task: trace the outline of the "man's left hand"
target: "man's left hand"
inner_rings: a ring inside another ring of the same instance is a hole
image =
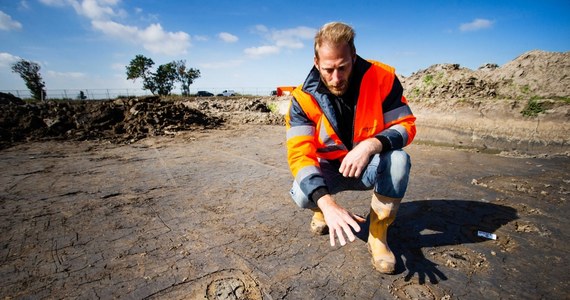
[[[343,174],[344,177],[359,177],[368,164],[370,158],[373,154],[380,153],[382,149],[382,145],[380,141],[376,138],[370,138],[361,142],[348,153],[343,160],[339,169],[339,172]]]

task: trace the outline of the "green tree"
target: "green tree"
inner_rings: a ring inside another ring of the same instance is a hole
[[[137,55],[126,68],[127,70],[127,79],[131,79],[135,80],[140,77],[143,81],[143,89],[150,90],[153,95],[169,95],[174,87],[176,82],[180,82],[183,95],[189,95],[189,87],[195,79],[200,77],[200,71],[192,68],[188,69],[186,68],[184,60],[174,61],[159,66],[154,74],[151,70],[154,63],[151,59],[141,55]]]
[[[173,61],[174,66],[175,65],[177,75],[177,79],[181,84],[181,89],[182,95],[187,96],[190,94],[190,86],[194,80],[200,77],[200,70],[192,68],[186,69],[186,60]]]
[[[175,65],[173,62],[161,65],[160,65],[154,75],[154,80],[156,88],[157,95],[169,95],[174,87],[174,85],[177,80],[177,75]]]
[[[21,60],[13,64],[11,69],[14,73],[18,73],[23,80],[24,80],[27,87],[30,91],[34,99],[39,100],[43,100],[46,94],[45,89],[45,84],[41,76],[40,72],[40,67],[37,63],[21,59]]]
[[[127,72],[127,79],[132,79],[134,82],[137,78],[141,78],[143,81],[143,89],[150,90],[154,96],[156,90],[156,86],[154,82],[154,76],[151,69],[154,64],[153,60],[142,55],[137,55],[130,63],[126,68]]]

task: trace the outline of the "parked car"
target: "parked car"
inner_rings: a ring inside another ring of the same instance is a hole
[[[224,97],[235,96],[236,94],[237,93],[233,90],[224,90],[223,92],[217,95],[218,96],[226,96]]]
[[[207,91],[198,91],[196,95],[198,97],[207,97],[214,96],[214,94]]]

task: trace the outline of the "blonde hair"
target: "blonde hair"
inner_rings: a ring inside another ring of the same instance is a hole
[[[355,33],[352,27],[344,23],[340,22],[331,22],[322,26],[315,36],[314,47],[315,55],[318,59],[318,49],[322,44],[327,43],[331,43],[335,45],[348,44],[352,52],[355,53],[355,47],[354,43]]]

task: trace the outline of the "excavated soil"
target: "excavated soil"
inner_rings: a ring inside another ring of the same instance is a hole
[[[401,78],[406,94],[418,119],[418,141],[498,152],[505,152],[519,154],[541,155],[570,154],[570,140],[568,136],[570,129],[570,52],[560,53],[534,50],[523,54],[502,66],[487,63],[474,71],[456,64],[438,64],[417,72],[408,77]]]
[[[287,107],[287,98],[257,97],[213,98],[136,98],[107,101],[27,103],[9,95],[0,95],[0,245],[0,297],[6,299],[128,298],[135,299],[566,299],[570,281],[568,253],[569,226],[570,160],[568,145],[568,98],[567,77],[538,72],[555,63],[567,73],[566,56],[531,51],[506,66],[465,72],[492,72],[460,88],[425,88],[425,75],[437,75],[441,68],[434,67],[402,80],[418,123],[417,141],[407,148],[412,158],[412,173],[409,188],[388,237],[397,258],[397,274],[383,275],[373,271],[366,245],[367,231],[358,233],[359,239],[343,247],[330,247],[328,236],[313,236],[308,228],[311,212],[297,208],[287,193],[292,179],[286,163],[285,134],[281,112]],[[543,98],[507,97],[493,80],[507,74],[513,84],[544,77],[543,81],[524,89]],[[370,192],[344,192],[337,199],[357,214],[368,215]],[[458,78],[459,85],[465,83],[455,67],[447,68],[441,78]],[[540,105],[537,115],[522,115],[531,99]],[[496,239],[481,238],[480,232],[496,234]],[[450,97],[458,91],[467,91],[466,98]],[[495,96],[477,94],[493,87]],[[545,94],[543,88],[561,92]],[[511,70],[515,64],[522,72]]]

